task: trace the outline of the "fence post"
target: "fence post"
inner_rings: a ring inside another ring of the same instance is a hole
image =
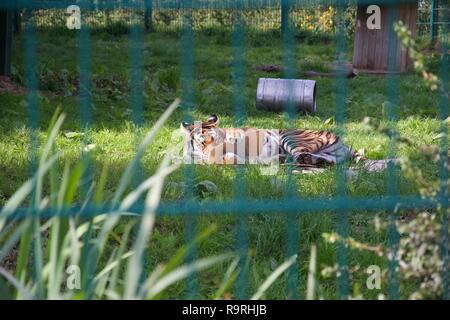
[[[430,32],[431,42],[434,43],[436,37],[438,32],[438,13],[439,1],[437,0],[431,0],[431,4],[430,11],[431,9],[430,16]]]
[[[14,13],[14,32],[15,34],[19,34],[21,31],[21,11],[20,9],[16,9]]]
[[[144,5],[145,6],[144,11],[144,18],[145,30],[148,31],[152,31],[153,27],[152,20],[152,0],[145,0]]]
[[[13,32],[13,10],[5,9],[0,9],[0,75],[9,76],[11,69],[11,52]]]
[[[285,33],[287,30],[289,22],[289,12],[290,8],[289,3],[290,0],[281,0],[281,28],[282,34],[286,34]]]

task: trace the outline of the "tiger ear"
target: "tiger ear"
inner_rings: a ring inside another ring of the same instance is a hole
[[[208,119],[207,121],[203,123],[203,127],[215,127],[219,124],[219,120],[217,116],[218,115],[212,114]]]
[[[186,135],[190,135],[191,133],[191,127],[190,129],[191,125],[187,122],[183,122],[180,124],[180,128]]]

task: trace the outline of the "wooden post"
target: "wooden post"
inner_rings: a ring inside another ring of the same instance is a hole
[[[148,31],[152,31],[153,27],[152,20],[152,0],[145,0],[144,3],[144,20],[145,30]]]
[[[370,15],[367,12],[368,5],[364,4],[358,5],[357,18],[355,32],[353,63],[353,67],[360,72],[377,73],[404,72],[412,66],[412,62],[409,56],[408,51],[402,48],[399,41],[393,42],[391,38],[394,31],[393,22],[397,20],[402,20],[407,27],[412,31],[412,37],[415,38],[417,31],[417,2],[405,1],[393,4],[378,3],[381,13],[381,29],[369,29],[367,25],[367,20]],[[375,5],[378,2],[374,1]],[[393,17],[394,21],[391,21]]]
[[[11,52],[12,48],[13,26],[13,10],[5,9],[0,9],[0,75],[9,76],[11,71]]]

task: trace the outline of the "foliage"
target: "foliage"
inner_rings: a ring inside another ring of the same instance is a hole
[[[164,179],[179,166],[170,162],[176,150],[168,149],[158,170],[125,196],[125,191],[144,152],[151,144],[162,125],[179,104],[178,99],[168,108],[139,145],[136,155],[124,172],[108,210],[103,204],[103,194],[108,175],[108,167],[104,168],[99,181],[93,182],[87,191],[85,201],[76,215],[68,211],[77,206],[74,198],[75,192],[81,192],[86,159],[82,159],[72,167],[66,164],[62,178],[56,176],[56,162],[61,153],[52,153],[55,141],[66,115],[56,112],[49,128],[49,138],[39,160],[39,165],[33,178],[20,187],[17,191],[5,204],[0,212],[0,291],[3,299],[107,299],[157,299],[170,286],[194,273],[221,263],[235,256],[231,253],[210,256],[181,264],[193,245],[197,245],[210,235],[217,227],[213,224],[199,234],[192,243],[180,247],[167,263],[159,265],[149,273],[142,268],[148,246],[147,242],[154,228],[156,212],[163,188]],[[274,281],[297,259],[295,255],[272,273],[254,295],[253,299],[261,298]],[[235,257],[214,298],[220,298],[233,283],[239,272]],[[218,190],[211,181],[203,181],[197,184],[202,196]],[[35,204],[25,216],[17,217],[20,213],[20,206],[29,196]],[[132,206],[143,196],[145,205],[142,213],[133,212]],[[43,182],[47,175],[50,181],[50,194],[44,195],[42,191]],[[65,136],[71,138],[85,135],[68,131]],[[51,212],[48,221],[42,214],[47,211]],[[84,157],[89,157],[89,148]]]
[[[370,252],[380,257],[384,257],[390,259],[394,259],[399,264],[395,271],[400,277],[402,288],[413,285],[414,289],[409,294],[408,299],[437,299],[442,298],[445,270],[450,269],[450,263],[447,258],[447,266],[444,265],[445,250],[448,250],[448,246],[443,245],[443,225],[440,219],[441,215],[426,212],[422,212],[408,221],[400,221],[396,223],[396,227],[399,233],[400,238],[396,252],[395,257],[391,249],[384,245],[373,245],[358,241],[351,237],[345,238],[336,233],[324,233],[323,236],[328,243],[333,244],[340,242],[350,250],[354,250]],[[324,277],[339,276],[338,269],[336,266],[327,266],[322,268],[321,272]],[[379,232],[386,231],[389,227],[388,223],[381,223],[379,217],[374,221]],[[388,272],[388,268],[384,268],[381,273],[382,279],[382,283],[389,283]],[[360,264],[355,268],[349,270],[351,275],[361,271]],[[354,292],[352,298],[365,298],[360,292]]]
[[[438,299],[443,297],[444,285],[448,285],[448,270],[450,270],[450,262],[448,258],[450,226],[448,222],[450,211],[447,207],[438,206],[434,212],[426,212],[412,213],[409,219],[407,214],[402,221],[396,221],[392,224],[383,222],[378,216],[374,221],[375,228],[379,231],[389,232],[393,227],[399,234],[398,250],[385,244],[373,245],[356,240],[350,236],[345,238],[336,233],[324,233],[323,238],[329,243],[340,243],[351,250],[366,251],[396,262],[399,266],[394,270],[399,276],[402,284],[411,283],[416,284],[407,297],[411,299]],[[449,161],[450,151],[441,152],[438,146],[420,146],[422,157],[426,157],[429,162],[440,164],[442,168],[441,174],[431,179],[424,178],[427,174],[414,158],[404,157],[400,160],[402,170],[406,176],[417,184],[422,197],[438,203],[450,192],[450,178],[448,174],[450,167]],[[411,33],[402,22],[397,22],[395,29],[404,46],[408,48],[416,70],[421,74],[430,91],[440,90],[448,99],[448,92],[446,92],[440,79],[426,69],[426,58],[419,50],[416,43],[411,37]],[[383,128],[378,125],[372,126],[368,125],[373,129],[384,132],[397,142],[401,144],[412,145],[412,141],[406,137],[402,137],[395,131]],[[327,266],[321,270],[324,276],[339,276],[337,266]],[[388,270],[386,267],[382,272],[384,283],[388,283]],[[445,134],[448,128],[435,137],[436,140],[446,139]],[[352,298],[365,298],[358,290]],[[350,269],[350,273],[359,271],[359,266],[355,269]],[[443,122],[444,127],[448,123],[448,119]],[[381,294],[380,298],[385,298]]]
[[[412,37],[412,33],[408,28],[402,21],[398,21],[395,25],[395,29],[401,41],[403,47],[408,50],[411,58],[414,62],[414,67],[416,71],[420,73],[431,90],[434,91],[440,89],[449,97],[449,93],[443,88],[441,83],[436,75],[426,70],[425,61],[425,55],[420,52],[415,40]]]
[[[119,80],[117,86],[111,81],[102,87],[92,86],[92,123],[86,130],[80,122],[79,96],[65,96],[64,91],[39,91],[38,96],[38,121],[36,130],[30,130],[26,96],[0,95],[0,151],[0,203],[5,204],[28,177],[32,155],[30,143],[34,135],[42,147],[47,139],[46,129],[56,107],[60,105],[66,116],[61,132],[56,138],[54,151],[62,151],[57,167],[57,177],[62,177],[66,163],[72,168],[79,162],[86,144],[96,145],[89,153],[91,161],[87,175],[74,197],[75,205],[85,202],[85,191],[90,189],[89,181],[100,181],[104,165],[109,168],[103,194],[105,202],[110,201],[128,164],[134,158],[137,144],[175,97],[181,95],[180,73],[183,69],[182,55],[187,53],[177,32],[157,32],[144,35],[142,61],[145,84],[143,89],[142,124],[133,125],[135,111],[130,103],[129,56],[129,40],[127,36],[110,36],[99,32],[91,36],[92,78]],[[321,234],[335,231],[335,217],[332,212],[303,212],[297,215],[285,215],[277,211],[250,215],[246,212],[236,212],[237,216],[219,215],[194,217],[198,230],[207,230],[213,223],[218,231],[210,233],[207,239],[196,243],[198,258],[231,251],[236,247],[236,227],[245,221],[248,238],[246,272],[233,262],[217,264],[197,275],[199,298],[234,298],[233,289],[235,278],[241,273],[250,292],[254,293],[271,273],[288,258],[286,229],[298,224],[292,244],[300,258],[292,270],[298,268],[298,293],[301,298],[305,297],[308,268],[306,260],[312,243],[317,243],[317,267],[334,264],[335,248],[322,239]],[[235,126],[233,91],[233,51],[230,44],[232,36],[229,30],[211,29],[210,35],[200,32],[194,32],[193,119],[205,119],[212,113],[218,113],[223,127]],[[435,183],[438,165],[423,154],[420,146],[426,145],[433,149],[439,145],[440,122],[437,118],[439,93],[429,91],[418,74],[399,74],[397,84],[398,136],[410,138],[411,144],[398,144],[398,156],[410,158],[423,172],[422,180]],[[389,153],[387,135],[379,130],[368,130],[362,120],[367,117],[380,124],[380,129],[388,126],[382,105],[385,100],[386,78],[360,75],[347,81],[346,112],[343,141],[356,150],[364,148],[366,156],[372,159],[386,158]],[[245,56],[245,80],[242,86],[245,112],[244,126],[266,128],[282,128],[286,126],[285,115],[264,112],[256,109],[254,96],[258,77],[283,77],[282,72],[255,71],[254,66],[267,65],[283,65],[283,42],[279,32],[247,32]],[[241,171],[246,190],[240,194],[247,199],[276,201],[297,195],[309,199],[334,197],[336,193],[336,174],[333,168],[327,168],[322,174],[296,175],[292,177],[294,195],[287,188],[288,177],[282,169],[274,179],[261,175],[258,169],[250,166]],[[178,217],[159,217],[148,243],[144,274],[148,275],[161,264],[165,265],[185,242],[187,230],[196,233],[195,228],[187,228],[185,219]],[[56,35],[46,31],[39,31],[37,71],[49,69],[56,75],[63,69],[68,70],[71,79],[78,76],[77,37],[66,34]],[[318,109],[315,115],[300,115],[293,120],[295,127],[337,131],[337,121],[330,120],[336,111],[335,78],[317,76],[318,95]],[[210,180],[217,188],[205,194],[202,188],[192,194],[204,206],[210,201],[232,200],[236,196],[234,168],[226,167],[198,167],[193,169],[194,184]],[[140,161],[141,177],[150,177],[158,170],[173,132],[178,128],[184,116],[180,107],[164,125]],[[334,44],[308,43],[295,41],[296,76],[301,78],[305,69],[326,69],[334,62],[336,50]],[[348,196],[352,198],[384,196],[387,192],[387,173],[373,174],[358,173],[357,178],[348,181]],[[385,234],[373,231],[372,216],[365,210],[355,210],[349,217],[349,233],[355,240],[373,245],[388,243]],[[186,201],[184,168],[180,168],[167,177],[161,200],[175,207],[181,199]],[[385,265],[385,258],[363,250],[351,250],[348,255],[351,269],[358,263],[361,269],[373,264]],[[420,186],[415,179],[398,170],[399,195],[417,196]],[[335,279],[325,279],[318,274],[316,297],[335,299],[336,287]],[[283,273],[266,292],[264,298],[285,300],[287,279]],[[20,77],[24,78],[23,35],[15,37],[13,61]],[[117,241],[124,233],[129,217],[116,225],[118,238],[111,235],[104,249],[110,252],[121,244]],[[185,282],[176,282],[164,291],[162,298],[183,298]],[[353,283],[364,283],[367,275],[354,273]],[[44,195],[50,195],[50,184],[47,178],[43,185]],[[377,292],[363,292],[366,298],[377,298]],[[99,269],[107,264],[108,255],[105,251]],[[407,297],[412,288],[406,287],[401,297]],[[125,194],[132,192],[136,185],[130,185]]]
[[[51,154],[55,139],[64,120],[64,115],[55,116],[49,131],[49,139],[41,156],[35,176],[24,184],[7,202],[0,213],[0,237],[2,246],[0,252],[1,262],[18,243],[17,256],[13,270],[9,271],[0,266],[0,273],[15,289],[16,297],[26,299],[39,298],[57,299],[92,298],[156,298],[168,286],[184,278],[193,272],[204,269],[229,258],[229,254],[201,259],[178,267],[187,249],[181,247],[178,254],[167,264],[160,266],[147,276],[142,286],[138,281],[143,274],[142,261],[147,246],[146,241],[152,231],[163,182],[165,177],[177,168],[170,164],[170,151],[154,175],[147,179],[124,198],[123,193],[144,150],[150,145],[160,127],[177,106],[179,102],[175,102],[167,110],[144,139],[139,148],[136,156],[126,170],[116,191],[111,208],[107,212],[98,208],[88,221],[82,217],[83,209],[76,215],[67,216],[64,212],[74,205],[73,198],[81,184],[84,168],[83,162],[77,163],[72,169],[66,165],[62,179],[59,184],[55,172],[55,162],[60,154]],[[86,193],[85,206],[102,203],[102,195],[108,172],[106,169],[94,190]],[[14,215],[22,202],[31,195],[34,199],[35,206],[25,219],[16,220]],[[140,218],[134,213],[130,213],[131,206],[146,192],[145,208]],[[47,197],[42,194],[42,184],[48,172],[52,191]],[[40,218],[41,211],[50,204],[53,216],[47,221]],[[70,279],[70,271],[65,288],[66,270],[79,270],[79,279]],[[125,224],[124,232],[119,234],[115,226],[127,216],[131,218]],[[108,246],[109,238],[116,239],[119,245],[112,249]],[[137,230],[135,238],[130,241],[131,231],[135,226]],[[31,263],[30,248],[34,254]],[[120,271],[125,264],[125,272]]]

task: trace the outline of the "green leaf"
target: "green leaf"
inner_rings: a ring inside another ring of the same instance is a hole
[[[221,298],[226,291],[227,290],[231,287],[236,280],[239,274],[239,271],[235,271],[239,263],[239,259],[237,256],[232,262],[226,272],[219,288],[216,292],[213,297],[214,300],[217,300]]]
[[[197,235],[193,241],[177,250],[177,251],[172,257],[166,265],[163,270],[162,277],[171,271],[177,266],[182,263],[186,255],[186,253],[190,251],[193,247],[197,245],[203,241],[218,229],[216,224],[211,224],[207,228]]]
[[[102,203],[104,190],[107,181],[108,175],[109,165],[106,163],[103,167],[98,184],[96,186],[94,194],[93,199],[94,204],[99,205]]]
[[[34,297],[33,296],[15,277],[2,267],[0,267],[0,275],[4,277],[9,283],[13,285],[24,299],[30,300]]]
[[[258,289],[256,293],[252,296],[251,300],[259,300],[267,290],[279,276],[281,276],[289,267],[295,263],[297,259],[297,255],[293,255],[276,269],[262,284]]]
[[[152,299],[169,286],[178,281],[185,278],[194,272],[198,272],[202,270],[210,267],[216,264],[218,264],[235,256],[232,254],[222,254],[224,255],[215,256],[196,260],[190,264],[184,265],[176,269],[165,276],[161,277],[152,287],[148,288],[147,297],[148,299]]]
[[[325,120],[324,124],[329,125],[331,125],[335,123],[334,117],[332,117],[328,118],[327,120]]]
[[[163,114],[153,126],[149,133],[148,133],[139,146],[135,157],[127,167],[123,175],[122,176],[113,199],[112,202],[112,206],[114,207],[122,196],[132,177],[137,166],[148,147],[152,143],[158,132],[162,126],[173,112],[180,104],[180,100],[176,99]]]
[[[73,201],[76,191],[80,183],[80,181],[84,171],[84,166],[82,162],[83,161],[79,161],[75,166],[71,173],[69,178],[67,187],[67,191],[64,197],[64,203],[66,206],[70,205]]]
[[[65,132],[64,135],[65,137],[71,139],[84,137],[82,136],[86,135],[82,132],[79,132],[69,131],[70,132]]]

